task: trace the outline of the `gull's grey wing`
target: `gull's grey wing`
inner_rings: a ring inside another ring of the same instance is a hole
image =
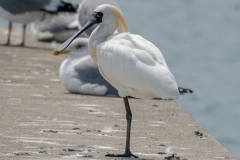
[[[113,0],[83,0],[79,6],[78,11],[78,17],[79,15],[78,19],[81,26],[85,25],[90,19],[94,10],[100,5],[105,4],[109,4],[113,5],[117,7],[119,7],[117,3]],[[84,32],[86,32],[90,37],[91,32],[96,28],[97,24],[95,25],[94,25]]]
[[[84,61],[83,61],[75,66],[75,70],[77,73],[76,77],[75,78],[79,79],[84,83],[96,84],[100,86],[104,86],[103,85],[107,87],[107,91],[106,95],[110,95],[109,94],[118,96],[118,93],[116,89],[103,78],[99,71],[98,67],[92,60],[90,56],[86,56],[85,58],[84,56]]]
[[[71,10],[75,10],[76,12],[76,9],[73,9],[74,7],[71,8],[71,4],[70,3],[66,3],[60,0],[0,0],[0,6],[5,10],[13,14],[17,14],[34,11],[41,11],[52,12],[63,11],[64,9],[67,10],[74,12],[74,11]],[[67,6],[68,8],[68,9],[66,8]]]

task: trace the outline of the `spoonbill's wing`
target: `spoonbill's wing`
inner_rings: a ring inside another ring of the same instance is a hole
[[[116,34],[110,37],[104,42],[97,46],[97,53],[99,68],[101,73],[106,80],[110,82],[113,86],[117,88],[121,96],[131,96],[141,98],[161,98],[166,99],[175,98],[179,98],[179,93],[177,85],[173,75],[171,74],[161,53],[157,47],[140,36],[134,35],[127,33],[119,33],[121,34]]]

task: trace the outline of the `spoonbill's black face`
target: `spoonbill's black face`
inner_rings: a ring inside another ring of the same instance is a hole
[[[101,23],[102,21],[103,13],[101,12],[94,12],[92,16],[92,19],[95,19],[96,23]]]
[[[86,30],[95,24],[98,24],[102,22],[103,13],[101,12],[94,12],[92,15],[92,17],[81,29],[66,41],[60,46],[59,46],[57,50],[54,50],[54,53],[58,54],[63,51],[70,45],[73,40]]]

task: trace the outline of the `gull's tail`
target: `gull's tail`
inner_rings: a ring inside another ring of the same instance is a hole
[[[193,93],[193,90],[181,87],[178,87],[179,93],[182,94],[189,93]]]

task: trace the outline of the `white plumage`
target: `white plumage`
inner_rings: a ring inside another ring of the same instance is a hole
[[[95,9],[92,17],[82,29],[65,42],[55,51],[56,53],[61,52],[79,35],[87,29],[95,24],[99,24],[90,35],[88,46],[90,54],[94,62],[98,64],[100,72],[104,78],[118,90],[118,94],[123,98],[126,110],[127,128],[126,145],[124,154],[108,154],[105,156],[118,157],[131,157],[129,156],[137,157],[130,152],[130,136],[132,115],[128,99],[129,96],[139,98],[149,99],[153,98],[176,99],[180,97],[179,89],[174,77],[168,67],[160,50],[150,42],[140,36],[129,33],[128,26],[120,9],[111,5],[104,4]],[[114,33],[118,29],[120,33]]]
[[[97,55],[99,68],[101,73],[105,79],[115,87],[118,91],[121,97],[132,96],[132,97],[149,99],[155,98],[172,99],[179,98],[179,94],[178,87],[175,80],[173,76],[169,70],[163,57],[160,51],[151,43],[140,36],[127,33],[118,33],[112,35],[106,40],[98,45],[97,46]]]

